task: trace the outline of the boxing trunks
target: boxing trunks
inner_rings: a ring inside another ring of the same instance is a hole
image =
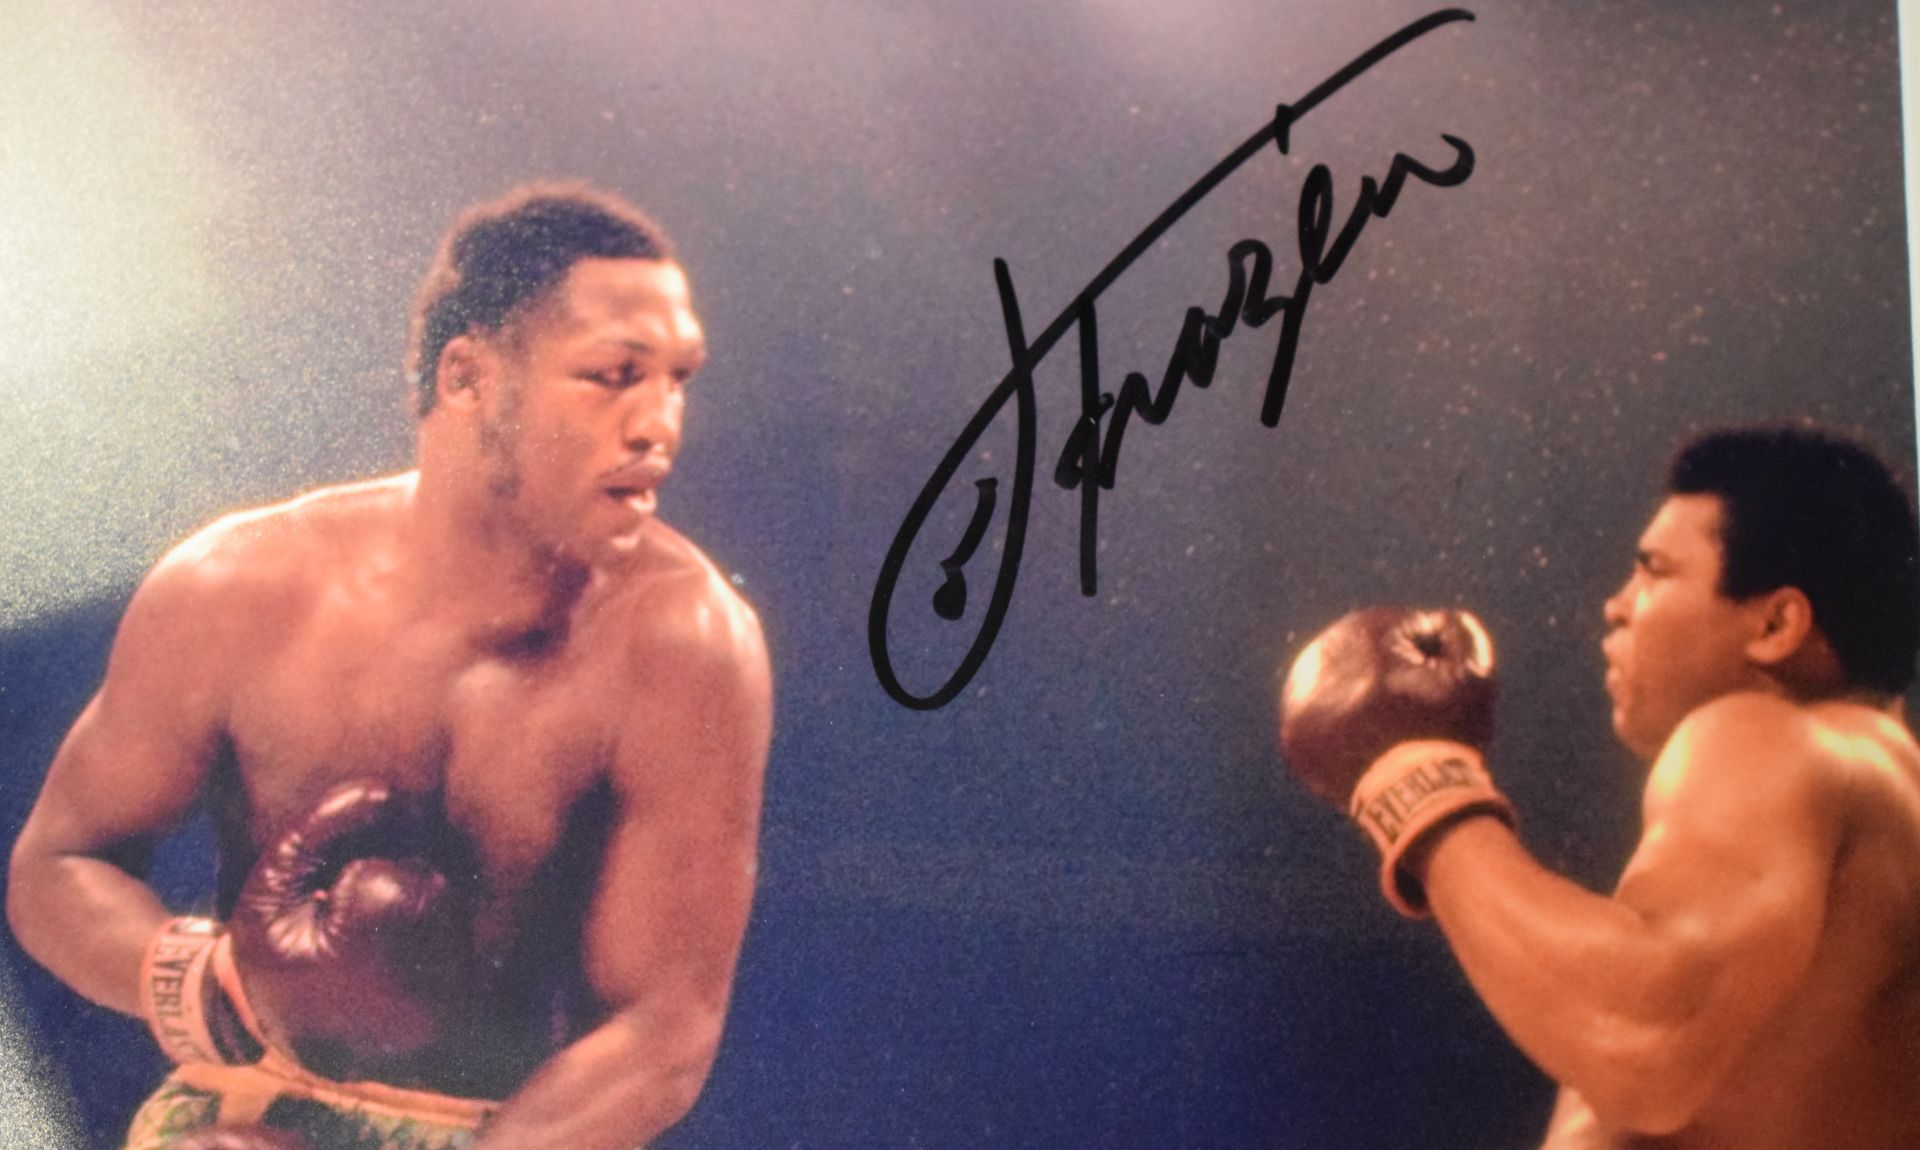
[[[499,1104],[365,1082],[341,1083],[318,1077],[278,1051],[270,1050],[260,1062],[246,1066],[191,1064],[177,1067],[134,1116],[124,1150],[163,1150],[172,1139],[193,1131],[223,1125],[262,1124],[303,1134],[315,1150],[464,1150]]]

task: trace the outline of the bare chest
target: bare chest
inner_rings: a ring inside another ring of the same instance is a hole
[[[256,846],[305,813],[332,786],[353,779],[380,779],[406,791],[437,796],[451,825],[471,844],[485,888],[496,898],[519,894],[561,844],[570,811],[605,778],[612,735],[589,655],[566,647],[536,656],[487,656],[429,627],[385,626],[370,620],[315,628],[292,635],[236,690],[228,724],[233,773],[243,792],[248,831]]]

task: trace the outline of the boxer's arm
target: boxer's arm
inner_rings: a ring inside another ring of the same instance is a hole
[[[1829,878],[1844,827],[1832,777],[1800,711],[1782,700],[1736,695],[1708,705],[1685,720],[1656,762],[1648,783],[1643,836],[1614,897],[1601,897],[1549,872],[1531,858],[1506,826],[1491,819],[1470,819],[1442,837],[1421,865],[1436,917],[1475,988],[1510,1035],[1550,1076],[1579,1093],[1605,1124],[1642,1133],[1668,1133],[1684,1125],[1720,1084],[1811,964],[1825,912]]]
[[[139,1013],[139,974],[143,952],[169,913],[141,880],[153,842],[188,816],[223,731],[220,694],[208,656],[221,628],[209,625],[199,608],[208,589],[205,572],[178,558],[162,563],[137,590],[123,618],[102,685],[60,747],[11,856],[7,901],[9,925],[25,950],[84,997],[125,1013]]]
[[[474,1150],[534,1146],[621,1150],[647,1141],[680,1119],[697,1099],[716,1053],[753,890],[762,779],[771,733],[771,680],[759,625],[745,605],[735,601],[706,613],[696,650],[668,661],[641,691],[616,763],[620,811],[585,929],[584,958],[592,985],[616,1009],[608,1021],[552,1057],[503,1108]]]

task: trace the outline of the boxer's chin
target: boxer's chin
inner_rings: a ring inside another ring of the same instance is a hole
[[[1650,739],[1634,720],[1632,715],[1623,704],[1616,702],[1612,711],[1612,728],[1619,741],[1639,759],[1650,761],[1656,756],[1664,739]]]
[[[654,512],[657,507],[657,495],[651,490],[608,498],[606,509],[613,513],[597,519],[590,537],[581,541],[592,565],[620,565],[631,560],[643,547],[654,520]]]
[[[634,561],[644,547],[649,532],[652,528],[653,518],[649,515],[629,524],[602,540],[599,548],[601,565],[617,568],[622,567]]]
[[[1626,683],[1622,674],[1610,667],[1605,679],[1605,689],[1611,704],[1610,717],[1611,728],[1617,739],[1636,754],[1642,754],[1640,743],[1636,735],[1633,711],[1628,702]]]

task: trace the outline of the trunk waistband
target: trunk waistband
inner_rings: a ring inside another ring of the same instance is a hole
[[[199,1063],[176,1066],[172,1077],[186,1085],[221,1094],[221,1125],[257,1123],[275,1100],[289,1096],[310,1099],[325,1105],[394,1118],[415,1118],[476,1131],[501,1106],[497,1101],[465,1098],[397,1087],[377,1082],[338,1082],[315,1075],[278,1050],[270,1048],[260,1062],[244,1066]]]

